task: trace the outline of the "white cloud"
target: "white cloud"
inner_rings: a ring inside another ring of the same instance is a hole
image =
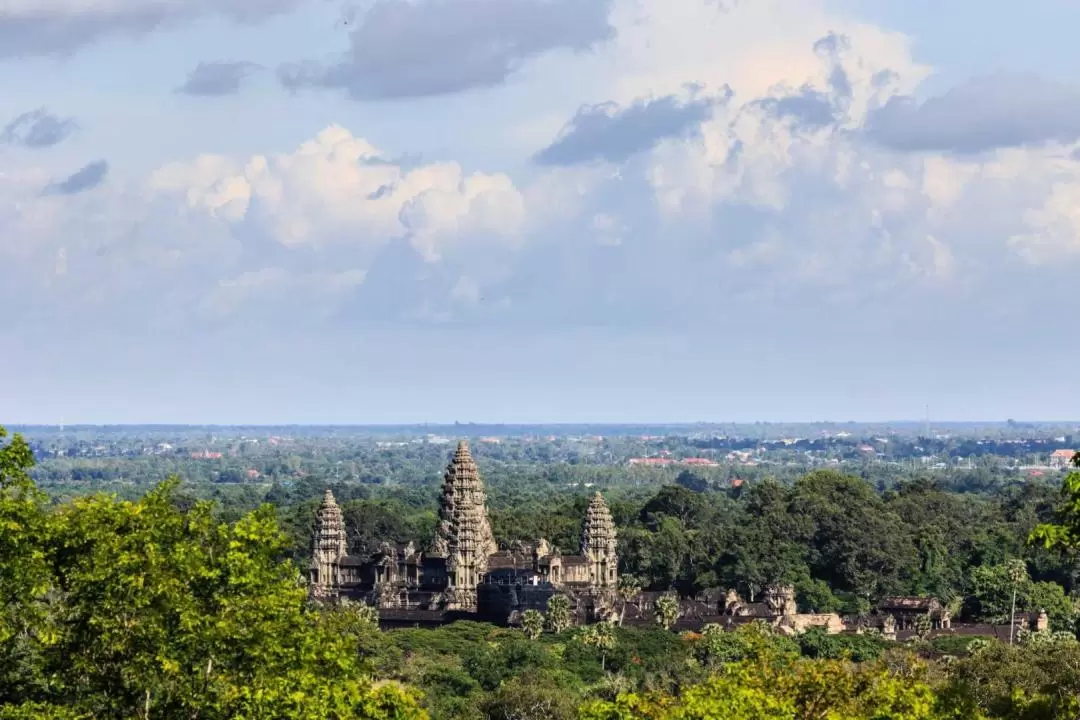
[[[1030,232],[1011,236],[1008,244],[1028,261],[1037,264],[1049,263],[1064,259],[1075,259],[1080,253],[1080,168],[1078,168],[1075,180],[1070,183],[1055,184],[1041,207],[1030,209],[1023,215]]]
[[[817,2],[766,0],[721,5],[697,0],[620,0],[611,19],[617,35],[588,56],[575,57],[575,92],[586,105],[616,102],[612,116],[649,99],[692,99],[729,85],[733,93],[685,132],[657,134],[653,144],[629,143],[625,162],[601,153],[593,164],[538,168],[519,174],[469,172],[454,162],[398,163],[344,127],[332,125],[290,152],[245,156],[205,155],[165,165],[143,180],[113,178],[92,200],[39,197],[45,174],[10,170],[0,214],[21,242],[0,241],[0,254],[13,266],[31,268],[16,280],[60,300],[97,308],[150,295],[180,316],[192,309],[214,319],[304,311],[325,318],[356,296],[413,305],[409,317],[522,319],[587,317],[632,322],[724,310],[784,313],[818,306],[865,312],[915,301],[967,309],[1019,265],[1046,266],[1080,256],[1080,166],[1069,145],[1011,149],[962,158],[940,153],[897,153],[868,141],[865,127],[874,108],[914,90],[930,73],[910,55],[909,38],[831,15]],[[569,59],[543,57],[521,76],[534,98],[554,97]],[[525,138],[542,126],[554,132],[575,115],[539,114],[517,131]],[[135,6],[117,0],[109,12],[125,13]],[[1022,293],[1035,289],[1014,281],[1007,292]],[[53,11],[75,12],[84,5],[53,5]]]
[[[738,97],[757,98],[768,95],[777,85],[795,89],[807,84],[825,88],[831,68],[822,65],[813,46],[830,32],[848,36],[861,53],[855,62],[844,62],[851,84],[868,88],[883,69],[898,74],[891,92],[909,92],[929,71],[911,60],[909,38],[827,13],[821,0],[756,0],[752,2],[704,2],[700,0],[624,0],[616,3],[612,18],[617,38],[598,54],[597,65],[609,74],[612,88],[610,99],[624,105],[646,95],[666,95],[679,92],[688,82],[716,90],[728,84]],[[866,108],[855,102],[852,113],[860,117]]]
[[[393,238],[406,236],[425,257],[436,261],[444,250],[464,237],[484,236],[513,240],[524,221],[525,205],[510,179],[504,175],[466,174],[455,163],[438,163],[407,169],[384,159],[376,148],[339,126],[330,126],[292,153],[253,157],[243,163],[211,155],[167,166],[150,176],[150,188],[184,199],[189,208],[201,210],[229,224],[249,223],[285,247],[309,246],[367,251],[368,257]]]

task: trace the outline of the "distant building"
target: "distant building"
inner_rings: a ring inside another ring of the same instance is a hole
[[[632,458],[628,461],[630,465],[651,466],[656,466],[685,465],[703,467],[715,467],[720,466],[718,462],[712,459],[706,458],[693,458],[675,459],[667,456],[670,454],[666,451],[661,452],[662,457],[652,457]]]
[[[628,461],[630,465],[652,466],[663,466],[672,465],[676,462],[673,459],[664,457],[648,457],[644,458],[632,458]]]
[[[1069,449],[1059,449],[1050,454],[1049,465],[1052,468],[1063,469],[1071,466],[1073,459],[1076,455],[1077,451]]]

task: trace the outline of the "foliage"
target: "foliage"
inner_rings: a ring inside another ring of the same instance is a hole
[[[537,640],[542,634],[544,629],[545,621],[543,614],[534,609],[528,609],[522,615],[521,624],[522,630],[528,639]]]
[[[850,635],[842,635],[828,634],[821,626],[808,629],[796,639],[803,656],[814,658],[837,659],[847,659],[859,662],[877,660],[885,650],[887,643],[877,634],[866,633]]]
[[[1032,530],[1030,541],[1042,543],[1046,548],[1068,552],[1080,551],[1080,452],[1072,458],[1072,463],[1078,470],[1068,473],[1062,483],[1062,494],[1065,500],[1058,512],[1057,522],[1042,523]]]
[[[486,690],[493,690],[509,678],[528,670],[543,668],[552,665],[552,658],[536,644],[527,640],[517,633],[501,633],[497,640],[468,650],[463,655],[462,660],[464,669]]]
[[[1072,521],[1053,486],[1033,478],[1015,484],[980,469],[963,478],[912,479],[881,466],[852,475],[770,468],[625,469],[612,459],[642,453],[636,440],[604,440],[602,463],[563,444],[507,443],[480,451],[495,532],[501,543],[545,537],[569,553],[576,546],[591,485],[603,487],[619,529],[621,608],[645,590],[690,595],[706,588],[734,588],[751,601],[769,584],[792,584],[804,611],[867,611],[883,594],[923,594],[956,604],[967,618],[1007,619],[1015,588],[1018,611],[1048,611],[1053,633],[1020,633],[1013,649],[992,640],[940,635],[902,648],[875,635],[829,635],[818,628],[790,638],[757,621],[733,631],[717,626],[681,635],[666,631],[678,617],[645,628],[599,625],[568,632],[573,620],[569,598],[554,597],[546,615],[525,613],[521,632],[468,621],[433,629],[377,630],[372,609],[354,603],[308,608],[294,561],[306,562],[314,510],[326,486],[332,487],[348,519],[350,553],[364,557],[385,540],[425,542],[433,527],[438,470],[445,462],[445,447],[421,442],[390,450],[319,439],[281,449],[238,447],[219,462],[165,456],[93,459],[53,458],[36,470],[27,443],[15,436],[0,446],[0,707],[0,720],[160,717],[239,718],[436,718],[467,720],[577,717],[618,718],[980,719],[1021,720],[1078,716],[1077,647],[1073,603],[1078,568],[1067,542],[1026,544],[1036,527]],[[116,485],[120,498],[86,494],[121,478],[134,478],[134,485]],[[252,463],[270,479],[236,486]],[[145,491],[177,469],[188,479]],[[1021,560],[1027,577],[1008,575],[1009,559]],[[55,506],[30,480],[45,479]],[[744,481],[738,489],[724,490],[736,472]],[[694,452],[722,446],[705,438]],[[914,649],[932,658],[925,666],[911,655]],[[685,439],[668,439],[673,448],[691,447]]]
[[[639,578],[629,573],[624,573],[619,577],[617,587],[617,593],[621,602],[620,606],[619,625],[621,626],[625,619],[626,606],[640,595],[642,588],[642,584]]]
[[[424,718],[412,694],[396,685],[374,683],[364,677],[360,663],[360,634],[375,630],[355,613],[310,611],[296,568],[281,559],[287,543],[268,506],[227,525],[215,520],[210,503],[199,502],[185,512],[176,506],[177,480],[166,482],[135,503],[94,495],[48,512],[25,472],[31,460],[17,437],[0,451],[0,511],[3,515],[2,588],[8,599],[4,640],[12,651],[0,682],[6,716],[125,718],[234,718],[241,717],[340,718]]]
[[[566,693],[551,676],[532,675],[522,678],[516,678],[501,687],[481,706],[486,720],[573,720],[577,715],[577,705],[575,696]]]
[[[554,595],[547,601],[547,613],[546,618],[548,627],[556,634],[560,633],[569,628],[571,624],[570,603],[569,599],[564,595]]]
[[[1080,714],[1080,642],[1029,643],[1013,645],[990,641],[968,656],[949,665],[947,685],[940,691],[943,701],[958,712],[966,708],[981,708],[989,717],[1010,720],[1040,720],[1044,718],[1073,718]]]
[[[606,659],[609,652],[615,648],[617,642],[613,626],[607,622],[601,622],[583,627],[578,631],[577,640],[585,646],[596,649],[601,654],[601,669],[606,669]]]
[[[16,435],[6,443],[7,431],[0,426],[0,688],[5,696],[19,696],[30,691],[41,680],[40,654],[57,642],[57,614],[48,596],[51,586],[48,563],[41,540],[47,532],[46,497],[36,488],[28,473],[33,464],[33,456],[22,436]]]
[[[938,707],[932,688],[919,676],[900,676],[881,666],[859,666],[840,660],[813,661],[762,657],[727,666],[702,684],[693,686],[676,695],[661,693],[623,695],[614,702],[597,701],[587,705],[580,716],[585,720],[693,720],[711,718],[730,720],[863,720],[867,718],[892,718],[896,720],[942,720],[950,715]]]
[[[671,628],[678,619],[680,615],[680,607],[678,599],[673,593],[666,593],[655,600],[655,614],[656,622],[666,630]]]

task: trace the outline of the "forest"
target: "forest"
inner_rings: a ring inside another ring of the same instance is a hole
[[[656,482],[622,482],[613,474],[602,484],[620,534],[620,571],[647,586],[691,595],[705,588],[734,588],[749,598],[776,581],[793,584],[802,609],[862,614],[885,594],[934,595],[972,621],[1007,622],[1012,610],[1047,610],[1051,630],[1018,634],[1015,644],[956,636],[919,636],[897,643],[876,634],[828,635],[815,630],[791,638],[757,622],[731,632],[710,625],[692,633],[604,624],[568,628],[554,613],[516,629],[463,621],[437,629],[379,630],[372,607],[348,604],[323,608],[308,603],[302,577],[317,498],[330,485],[340,501],[350,530],[350,553],[369,554],[382,540],[426,540],[435,526],[434,486],[376,484],[308,475],[259,487],[210,487],[175,477],[128,493],[52,491],[34,480],[35,454],[22,437],[0,434],[0,718],[279,718],[585,719],[883,720],[1076,718],[1080,713],[1080,649],[1075,598],[1080,540],[1080,471],[1057,483],[1019,480],[965,493],[929,477],[886,483],[833,470],[813,470],[793,478],[764,476],[732,487],[686,471]],[[575,548],[589,488],[520,480],[495,482],[489,495],[493,528],[500,543],[544,537],[566,550]]]

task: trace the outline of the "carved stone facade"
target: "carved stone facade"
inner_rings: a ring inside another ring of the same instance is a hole
[[[894,632],[913,631],[922,631],[926,629],[949,629],[951,622],[951,613],[937,598],[912,596],[889,596],[881,599],[877,605],[876,614],[879,618],[890,617],[895,628]]]
[[[363,559],[347,555],[347,530],[341,509],[328,489],[317,512],[308,577],[312,600],[327,601],[345,597],[378,606],[381,622],[406,626],[439,624],[463,616],[513,624],[527,609],[546,610],[547,601],[557,593],[568,597],[575,622],[615,621],[633,625],[655,624],[657,602],[665,593],[647,590],[628,600],[618,596],[617,532],[604,499],[598,492],[590,501],[583,523],[579,555],[564,555],[543,539],[497,550],[490,527],[481,477],[465,443],[459,444],[445,474],[436,536],[428,553],[411,544],[384,543],[377,552]],[[1050,624],[1046,612],[1017,613],[1013,625],[954,625],[949,607],[932,597],[888,597],[881,600],[873,612],[856,617],[798,612],[793,587],[773,584],[761,592],[758,602],[747,602],[735,591],[710,590],[680,601],[680,617],[674,628],[689,629],[714,624],[730,629],[749,622],[767,622],[779,632],[795,635],[819,626],[830,633],[874,631],[889,639],[946,634],[997,637],[1005,641],[1013,631],[1045,631]]]
[[[597,492],[592,499],[588,508],[582,534],[580,553],[587,559],[588,582],[595,587],[616,587],[618,582],[616,529],[608,508],[601,494]]]
[[[447,609],[472,610],[476,608],[476,589],[488,571],[488,558],[497,551],[487,514],[485,494],[479,471],[466,442],[461,441],[444,475],[443,492],[440,501],[439,522],[430,555],[445,558],[447,578]]]
[[[478,613],[490,619],[505,620],[526,609],[544,609],[549,598],[559,593],[568,595],[589,617],[611,606],[618,577],[616,531],[609,510],[599,492],[591,499],[583,525],[579,555],[564,555],[543,539],[498,550],[487,514],[485,492],[479,471],[466,442],[460,442],[445,472],[435,537],[428,552],[419,551],[413,543],[398,545],[386,543],[371,558],[359,559],[347,555],[346,529],[340,509],[329,491],[317,513],[309,578],[310,593],[313,599],[347,598],[365,601],[392,612],[451,611]]]
[[[721,602],[721,611],[732,620],[728,625],[749,621],[760,620],[766,621],[778,630],[787,634],[799,634],[813,627],[821,627],[830,633],[841,633],[845,628],[842,618],[835,613],[800,613],[796,603],[796,594],[793,587],[784,585],[770,585],[763,590],[760,603],[745,602],[734,589],[728,591]]]
[[[312,564],[310,572],[311,585],[318,596],[327,596],[333,594],[334,589],[341,584],[341,560],[347,556],[347,539],[344,519],[331,491],[327,489],[321,506],[318,511],[316,519],[316,527],[312,543]]]

